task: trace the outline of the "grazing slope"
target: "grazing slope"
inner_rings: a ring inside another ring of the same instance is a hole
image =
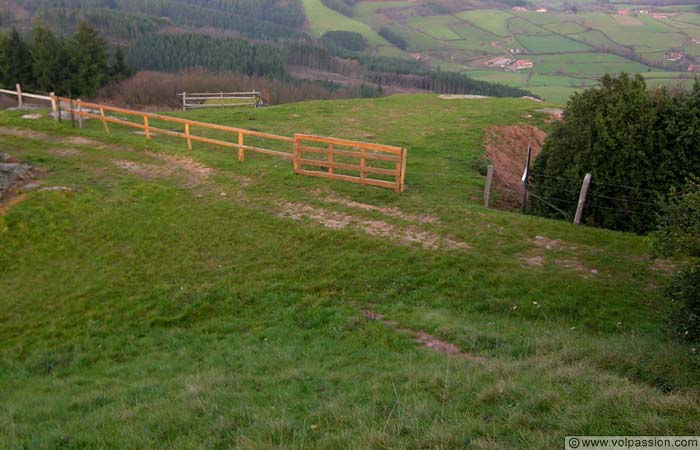
[[[697,360],[690,348],[667,342],[660,331],[666,308],[655,288],[667,277],[647,261],[644,241],[639,237],[485,209],[477,205],[484,180],[477,171],[482,159],[484,128],[521,123],[544,128],[547,117],[535,111],[543,105],[522,99],[444,100],[434,96],[400,96],[379,99],[301,103],[255,110],[203,110],[185,114],[196,119],[279,133],[318,133],[409,147],[407,193],[294,176],[289,162],[252,154],[240,165],[231,152],[199,144],[189,153],[183,141],[156,135],[152,141],[113,124],[109,137],[94,120],[81,132],[67,123],[22,120],[17,112],[0,112],[0,149],[43,170],[42,186],[62,189],[33,189],[0,211],[0,433],[1,448],[483,448],[561,448],[565,434],[692,434],[700,417],[696,374]]]

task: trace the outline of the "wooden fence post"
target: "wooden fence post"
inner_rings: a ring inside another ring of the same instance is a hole
[[[69,103],[71,118],[71,123],[72,127],[75,127],[75,104],[73,99],[71,98],[69,98]]]
[[[21,109],[23,108],[23,100],[21,87],[20,83],[17,83],[16,85],[16,89],[18,100],[18,108]]]
[[[362,184],[365,185],[364,181],[366,177],[366,149],[364,145],[360,145],[360,154],[361,152],[360,161],[360,179],[362,180]]]
[[[144,123],[146,139],[149,140],[151,139],[149,124],[149,120],[148,116],[144,115]]]
[[[400,192],[404,192],[405,188],[405,175],[406,171],[407,155],[407,150],[405,147],[402,151],[401,160],[402,158],[401,167],[401,173],[400,188]]]
[[[192,151],[192,141],[190,135],[190,124],[188,121],[185,125],[185,132],[187,141],[188,149],[188,150]]]
[[[100,113],[102,120],[103,127],[106,134],[110,134],[109,128],[105,119],[105,117],[104,108],[100,107]]]
[[[81,98],[77,99],[78,122],[80,130],[81,128],[82,130],[84,126],[82,113],[82,109]]]
[[[589,173],[587,173],[584,178],[584,179],[580,193],[578,204],[574,220],[574,224],[578,225],[580,223],[586,200],[587,194],[591,180],[592,175]]]
[[[532,146],[528,145],[527,154],[526,164],[522,180],[524,188],[522,210],[523,215],[526,211],[529,180],[529,174],[531,158],[531,147]]]
[[[58,109],[56,96],[54,92],[50,92],[50,99],[53,117],[55,121],[58,121]]]
[[[484,206],[488,209],[490,201],[490,196],[494,171],[494,165],[489,165],[487,171],[487,176],[484,193]]]
[[[296,135],[295,134],[294,149],[294,171],[296,175],[300,174],[301,166],[300,162],[301,160],[301,142],[300,138]]]
[[[244,162],[245,155],[243,146],[244,144],[244,137],[242,132],[238,132],[238,158],[240,162]]]
[[[334,174],[334,166],[333,168],[334,160],[334,145],[333,143],[329,143],[328,148],[329,149],[328,160],[329,163],[328,172],[331,176],[332,175]]]
[[[187,96],[186,92],[183,91],[182,95],[183,97],[183,111],[186,111],[186,107],[187,105],[186,100]]]

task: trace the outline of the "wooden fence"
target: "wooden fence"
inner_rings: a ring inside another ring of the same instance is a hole
[[[54,93],[50,93],[48,96],[44,95],[33,94],[22,91],[20,84],[16,84],[16,90],[12,90],[0,89],[0,94],[5,94],[15,96],[17,97],[18,107],[20,109],[22,109],[24,105],[24,99],[26,98],[38,100],[47,101],[51,103],[53,114],[54,112],[54,116],[58,121],[58,112],[57,114],[58,105],[56,100],[57,98]]]
[[[56,121],[61,119],[61,109],[77,120],[82,129],[85,118],[100,120],[105,133],[110,134],[109,124],[116,124],[142,130],[148,141],[156,134],[186,139],[188,149],[192,150],[193,141],[229,148],[236,149],[239,161],[244,162],[246,152],[262,153],[293,161],[296,174],[350,182],[393,189],[397,192],[404,192],[407,150],[403,148],[371,143],[318,136],[299,134],[290,137],[151,113],[143,112],[56,96],[52,93],[48,96],[24,93],[18,83],[15,91],[0,89],[0,93],[17,96],[18,106],[23,107],[23,98],[31,98],[50,102]],[[274,141],[288,146],[289,151],[268,148],[258,145],[246,145],[246,138],[256,141]],[[196,134],[196,130],[213,130],[235,136],[235,140],[217,139]],[[154,126],[154,122],[170,123],[182,127],[182,131]],[[125,117],[133,117],[138,121],[130,121]]]
[[[195,108],[219,108],[243,106],[251,106],[257,108],[264,106],[268,103],[262,96],[260,92],[254,91],[250,92],[238,92],[200,93],[188,93],[184,92],[176,95],[182,97],[182,105],[183,111]]]
[[[297,134],[293,137],[284,136],[151,113],[140,112],[126,109],[64,98],[59,98],[61,104],[67,105],[68,110],[77,117],[81,125],[83,117],[101,121],[104,131],[109,134],[110,130],[108,124],[112,123],[139,129],[144,131],[145,136],[149,141],[156,133],[185,139],[191,151],[193,141],[236,149],[239,161],[243,162],[247,151],[275,156],[293,161],[296,174],[319,177],[393,189],[397,192],[404,192],[407,149],[377,144],[326,137]],[[255,138],[292,144],[289,152],[265,148],[259,146],[245,145],[246,138]],[[236,138],[233,142],[201,136],[195,133],[196,129],[207,129],[233,134]],[[177,124],[184,127],[183,132],[153,126],[154,121]],[[139,122],[133,122],[106,114],[112,113],[139,118]],[[319,157],[309,157],[304,154],[322,155]],[[308,170],[313,166],[318,170]]]

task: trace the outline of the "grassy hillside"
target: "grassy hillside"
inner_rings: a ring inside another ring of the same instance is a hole
[[[524,122],[545,127],[540,104],[525,100],[446,100],[426,95],[294,104],[261,109],[205,110],[180,114],[202,120],[285,134],[308,132],[408,146],[407,193],[294,176],[289,162],[253,154],[241,165],[231,152],[200,144],[188,153],[184,142],[156,135],[151,142],[115,124],[109,137],[94,120],[81,132],[67,123],[22,120],[17,112],[0,112],[0,149],[45,170],[42,187],[63,187],[71,190],[32,190],[11,207],[0,206],[0,448],[438,448],[559,449],[571,434],[694,434],[700,415],[697,373],[700,362],[694,349],[666,341],[661,330],[667,307],[656,290],[667,276],[648,261],[642,238],[481,208],[478,203],[484,180],[473,167],[483,155],[483,128]]]

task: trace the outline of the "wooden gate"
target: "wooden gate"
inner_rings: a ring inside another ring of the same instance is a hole
[[[294,169],[296,174],[326,178],[394,189],[397,192],[403,192],[405,187],[404,183],[407,151],[405,148],[319,136],[295,134],[295,146]]]

